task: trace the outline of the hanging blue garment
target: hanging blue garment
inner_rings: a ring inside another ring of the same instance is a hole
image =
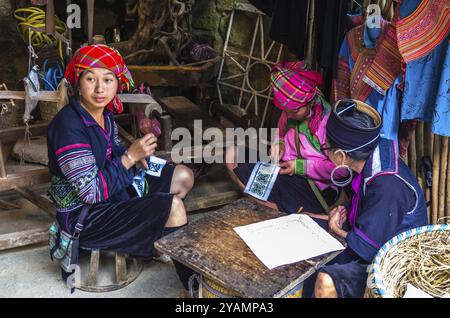
[[[450,36],[447,35],[446,39],[438,45],[428,54],[416,60],[410,62],[406,64],[405,85],[403,99],[401,109],[401,121],[416,119],[432,123],[432,132],[444,136],[450,136],[450,69],[450,45],[449,47]],[[403,1],[400,10],[400,18],[402,19],[412,14],[420,4],[420,0]]]
[[[450,36],[445,41],[436,47],[431,53],[424,57],[407,64],[406,69],[404,94],[401,112],[401,121],[408,120],[417,119],[432,123],[432,131],[437,134],[446,136],[450,136],[450,66],[450,48],[449,44]]]
[[[365,100],[361,100],[370,105],[378,111],[382,117],[383,123],[380,133],[381,137],[387,139],[394,140],[398,150],[398,133],[400,117],[400,90],[396,87],[401,81],[401,77],[400,74],[393,84],[384,95],[373,89]],[[344,60],[348,66],[348,79],[351,79],[350,75],[357,71],[355,69],[357,63],[352,56],[356,54],[352,53],[348,38],[343,41],[338,58]],[[381,28],[369,28],[365,26],[362,40],[365,48],[375,50],[377,40],[381,33]],[[356,96],[344,96],[347,98],[359,98]],[[350,90],[346,93],[351,95]],[[342,68],[338,70],[338,72],[342,70]],[[349,83],[344,84],[349,86]]]

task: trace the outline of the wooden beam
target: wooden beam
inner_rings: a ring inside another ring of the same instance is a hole
[[[6,128],[0,129],[1,142],[4,143],[10,142],[14,142],[21,138],[23,138],[25,133],[25,126],[20,126],[22,127],[18,127]],[[46,136],[47,132],[47,130],[48,122],[40,122],[40,123],[32,125],[29,126],[30,132],[33,136]]]
[[[2,200],[0,200],[0,209],[4,210],[19,209],[20,209],[20,206],[16,205],[17,204],[10,203],[6,201]]]
[[[136,139],[124,129],[119,125],[117,125],[118,129],[119,136],[129,145],[131,145]]]
[[[124,103],[129,103],[150,104],[158,104],[150,95],[144,94],[118,94],[119,99]],[[37,98],[41,101],[58,102],[60,98],[58,92],[54,91],[41,91],[37,93]],[[2,90],[0,93],[0,99],[14,99],[25,100],[25,91]]]
[[[118,94],[119,99],[124,103],[129,103],[148,104],[158,104],[155,99],[151,96],[147,94]]]
[[[58,92],[54,91],[41,91],[37,93],[37,98],[41,101],[43,101],[58,102],[60,98],[59,97]],[[11,91],[7,90],[9,91],[0,91],[0,99],[15,99],[24,100],[25,98],[25,91]]]
[[[3,250],[34,244],[41,243],[48,241],[49,234],[47,226],[42,228],[38,228],[34,229],[10,233],[0,235],[0,251]]]
[[[204,197],[195,197],[197,198],[187,196],[185,203],[186,211],[191,212],[197,210],[208,208],[215,207],[231,203],[241,197],[241,194],[237,191],[228,191],[221,193],[213,194],[209,194]]]
[[[3,155],[2,144],[0,141],[0,178],[6,178],[7,175],[6,170],[4,158]]]
[[[166,111],[174,117],[180,122],[184,124],[185,127],[194,132],[198,131],[202,133],[205,129],[214,127],[219,129],[225,133],[225,128],[201,110],[200,107],[191,102],[190,100],[183,96],[174,96],[170,97],[162,98],[160,100],[161,104]],[[201,120],[201,126],[196,126],[193,120]],[[198,130],[201,128],[202,131]]]
[[[49,182],[51,178],[48,168],[41,168],[39,169],[32,170],[21,172],[23,173],[10,174],[5,178],[0,178],[0,192],[14,189],[17,187],[21,188],[39,184]]]
[[[20,188],[16,187],[15,190],[17,192],[21,195],[26,199],[34,204],[45,212],[50,216],[53,218],[56,216],[56,211],[54,206],[52,202],[48,199],[40,195],[29,189],[25,188]]]

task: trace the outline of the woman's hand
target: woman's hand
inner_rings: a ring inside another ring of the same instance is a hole
[[[141,138],[136,140],[127,150],[127,155],[123,155],[122,163],[124,163],[125,167],[129,168],[138,162],[140,162],[144,167],[148,168],[145,158],[147,158],[152,155],[153,155],[157,146],[157,139],[154,135],[150,133]]]
[[[283,156],[285,152],[285,147],[284,143],[280,142],[273,144],[270,150],[270,157],[273,163],[278,163]]]
[[[347,236],[347,232],[342,229],[343,224],[344,224],[347,219],[347,213],[346,208],[342,206],[339,206],[331,210],[329,214],[329,218],[328,222],[329,230],[340,236],[345,238]]]
[[[280,162],[279,167],[280,165],[280,174],[285,175],[293,176],[295,172],[295,160],[291,160],[284,162]]]

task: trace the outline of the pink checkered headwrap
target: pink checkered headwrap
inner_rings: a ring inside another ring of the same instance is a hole
[[[282,110],[296,110],[308,104],[317,94],[318,90],[318,86],[322,85],[323,81],[321,74],[318,72],[309,70],[306,64],[302,61],[295,62],[281,62],[273,67],[271,77],[274,105]]]
[[[320,94],[319,86],[323,84],[322,75],[318,72],[309,70],[309,67],[302,61],[294,62],[282,62],[274,66],[272,70],[271,77],[274,105],[283,111],[290,110],[294,111],[309,104]],[[323,114],[323,105],[319,102],[315,102],[311,108],[311,115],[309,119],[309,126],[312,133],[316,131]]]

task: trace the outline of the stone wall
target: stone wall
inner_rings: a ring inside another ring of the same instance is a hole
[[[236,2],[247,2],[244,0],[195,0],[193,7],[192,14],[193,18],[192,23],[194,37],[200,41],[207,42],[215,48],[220,53],[222,52],[231,13],[232,10]],[[232,32],[229,45],[236,48],[245,47],[248,43],[248,37],[252,32],[254,28],[254,17],[250,16],[246,18],[240,16],[233,22],[239,24],[238,29],[242,30],[242,32]]]
[[[9,89],[15,89],[18,81],[25,76],[28,64],[28,60],[26,46],[16,30],[17,24],[12,13],[13,5],[13,1],[9,0],[0,0],[0,84],[5,82]]]

